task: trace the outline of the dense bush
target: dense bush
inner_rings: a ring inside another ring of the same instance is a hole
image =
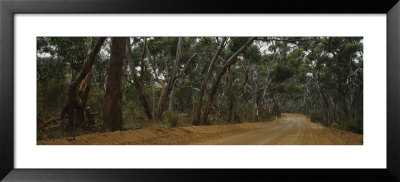
[[[97,123],[103,123],[102,118],[103,114],[104,93],[104,91],[98,90],[92,87],[89,93],[87,102],[87,106],[90,106],[91,112],[97,112],[98,114],[96,119],[97,121]]]
[[[37,104],[39,113],[39,117],[43,117],[43,119],[45,119],[61,112],[62,109],[67,100],[67,96],[66,89],[68,85],[67,81],[64,79],[60,80],[50,79],[50,80],[42,83],[38,81],[37,88],[37,98],[38,96]]]
[[[124,128],[127,129],[135,129],[140,128],[141,122],[143,122],[146,120],[146,116],[144,114],[140,109],[139,104],[131,100],[132,101],[128,101],[123,107],[123,116]]]
[[[163,115],[164,121],[166,125],[166,127],[174,127],[178,126],[179,115],[180,114],[172,110],[168,110],[163,113]]]
[[[324,114],[323,110],[319,109],[315,109],[311,111],[310,114],[310,118],[312,122],[319,122],[319,123],[323,122],[324,118]]]
[[[332,122],[330,127],[332,128],[341,129],[340,125],[336,122]]]
[[[362,117],[358,117],[355,119],[348,119],[343,121],[343,126],[344,124],[343,129],[345,130],[354,132],[359,133],[363,133],[363,121]]]

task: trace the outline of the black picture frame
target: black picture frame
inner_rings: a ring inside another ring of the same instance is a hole
[[[399,96],[400,86],[400,38],[399,34],[400,28],[400,4],[398,0],[378,1],[346,0],[327,1],[315,0],[296,1],[292,0],[248,0],[244,1],[236,0],[199,0],[195,1],[173,0],[166,1],[158,0],[96,0],[85,0],[81,1],[75,0],[28,0],[20,1],[0,0],[0,127],[0,179],[7,181],[225,181],[229,178],[237,180],[248,181],[256,180],[287,181],[400,181],[400,126],[399,121],[400,115],[399,108],[400,100]],[[95,169],[14,169],[14,162],[14,18],[14,14],[30,14],[34,13],[60,13],[77,14],[100,13],[223,13],[360,13],[379,13],[387,15],[387,169],[382,169]]]

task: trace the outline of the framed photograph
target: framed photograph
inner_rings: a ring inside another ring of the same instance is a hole
[[[153,1],[57,1],[0,1],[1,18],[0,75],[1,88],[0,101],[1,180],[9,181],[150,181],[159,180],[186,181],[190,179],[205,181],[220,181],[230,177],[247,180],[270,179],[274,181],[298,180],[303,181],[400,181],[399,130],[399,55],[400,45],[399,30],[400,4],[396,0],[384,2],[336,1],[329,5],[313,0],[302,2],[281,1],[215,2],[207,0],[193,4],[176,0],[167,2]]]

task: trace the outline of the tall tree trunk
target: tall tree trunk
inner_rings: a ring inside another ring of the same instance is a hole
[[[69,84],[67,92],[68,98],[68,102],[66,106],[64,108],[61,114],[61,116],[63,119],[66,113],[68,115],[69,123],[69,127],[71,128],[73,127],[75,110],[82,110],[82,106],[79,105],[81,99],[78,98],[77,87],[88,74],[91,71],[93,63],[99,52],[106,38],[104,37],[100,37],[95,44],[94,47],[89,53],[86,57],[84,61],[84,64],[80,72],[74,77]]]
[[[148,103],[146,95],[145,96],[142,79],[143,78],[139,78],[139,77],[137,74],[136,66],[135,66],[133,61],[131,59],[131,52],[130,39],[128,38],[126,45],[126,52],[128,61],[130,68],[132,71],[133,72],[134,84],[138,93],[139,93],[139,98],[144,109],[146,114],[147,118],[149,121],[153,119],[152,116],[151,110]],[[142,63],[144,58],[142,55]],[[143,56],[145,53],[145,51],[143,51]],[[143,75],[140,76],[143,77]],[[143,62],[142,65],[144,64]]]
[[[147,42],[147,38],[145,36],[144,38],[144,42],[142,54],[141,59],[141,68],[140,72],[141,70],[140,76],[141,82],[144,77],[145,70],[146,68],[145,69],[144,59],[146,55]]]
[[[184,69],[182,70],[178,73],[177,73],[175,77],[174,82],[171,89],[170,90],[169,97],[170,95],[169,99],[168,110],[172,110],[174,109],[173,106],[174,95],[175,87],[177,87],[183,82],[176,82],[176,81],[179,77],[183,75],[189,66],[189,64],[197,54],[198,53],[193,54],[184,66]]]
[[[324,93],[321,88],[319,79],[319,75],[318,73],[314,74],[316,73],[313,74],[316,76],[316,81],[317,89],[321,98],[323,101],[325,109],[325,119],[329,128],[330,125],[330,108],[327,96]]]
[[[192,110],[191,114],[192,116],[195,110],[195,92],[192,91]]]
[[[232,117],[233,101],[233,96],[232,81],[233,81],[231,69],[229,66],[228,70],[229,80],[229,102],[228,113],[228,117],[227,121],[230,122],[231,122]]]
[[[255,66],[252,66],[251,70],[253,70],[251,75],[250,75],[252,79],[251,78],[252,82],[251,90],[252,88],[252,93],[256,93],[252,95],[252,121],[254,122],[258,121],[258,99],[257,95],[258,87],[258,76],[257,71]]]
[[[85,116],[86,115],[88,119],[89,122],[94,122],[93,121],[91,121],[90,110],[86,110],[86,105],[88,97],[88,95],[90,91],[90,87],[92,75],[91,72],[91,70],[83,80],[80,87],[78,92],[79,98],[81,101],[79,108],[81,109],[77,110],[78,116],[78,121],[82,123],[80,124],[84,124]]]
[[[201,125],[200,120],[202,105],[202,100],[209,78],[210,78],[213,67],[219,55],[224,47],[224,46],[226,39],[225,37],[224,37],[221,42],[221,43],[210,64],[205,78],[202,83],[200,90],[198,93],[197,105],[197,109],[194,117],[193,124],[194,125]]]
[[[173,102],[174,88],[175,90],[174,85],[171,90],[169,95],[169,99],[168,110],[173,110]]]
[[[151,76],[152,92],[152,115],[155,116],[156,103],[155,98],[156,100],[156,90],[153,76]]]
[[[218,74],[215,81],[214,81],[211,89],[208,95],[208,99],[207,103],[203,116],[203,123],[207,125],[209,124],[208,120],[208,116],[210,111],[214,96],[216,92],[220,81],[222,77],[230,66],[236,63],[237,59],[237,58],[247,47],[247,46],[251,44],[255,38],[250,38],[246,43],[239,48],[231,57],[227,60],[222,69]]]
[[[167,85],[160,80],[157,80],[159,84],[160,84],[162,89],[161,92],[160,97],[158,101],[156,112],[156,114],[155,119],[156,117],[158,121],[161,121],[162,119],[162,113],[161,108],[160,106],[164,103],[160,103],[162,102],[162,98],[164,98],[167,93]]]
[[[254,122],[258,121],[258,113],[257,106],[258,108],[257,103],[257,94],[253,94],[252,99],[252,103],[253,107],[252,108],[252,121]],[[251,92],[256,92],[257,90],[258,89],[256,83],[254,87],[253,86],[254,90],[254,91]]]
[[[104,111],[103,112],[105,130],[110,131],[122,130],[122,86],[122,69],[124,57],[125,50],[126,48],[127,42],[130,38],[123,38],[118,37],[112,38],[111,53],[110,60],[110,64],[107,77],[107,83],[105,95]]]
[[[178,69],[181,52],[181,50],[183,42],[183,38],[181,36],[178,41],[177,49],[176,54],[176,58],[175,60],[173,69],[169,77],[169,80],[167,84],[166,89],[161,95],[158,103],[157,110],[157,118],[160,122],[162,120],[162,116],[164,109],[164,104],[166,100],[168,95],[173,87],[173,86],[175,82],[177,71]]]

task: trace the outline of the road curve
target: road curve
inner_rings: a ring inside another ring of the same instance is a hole
[[[202,142],[196,144],[209,145],[340,145],[349,144],[348,140],[353,140],[353,135],[359,137],[355,134],[343,131],[325,127],[319,124],[310,122],[310,121],[306,116],[299,114],[283,113],[281,119],[274,121],[267,125],[265,125],[261,128],[236,135]],[[361,141],[357,144],[362,144],[362,136]]]

